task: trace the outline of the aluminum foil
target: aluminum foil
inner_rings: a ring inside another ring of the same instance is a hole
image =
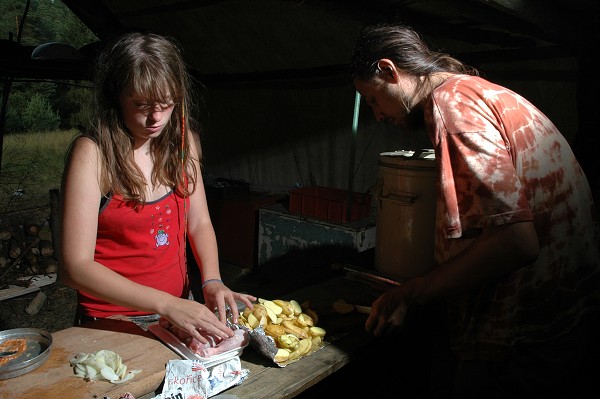
[[[295,359],[284,362],[276,362],[274,359],[278,349],[273,338],[265,333],[264,328],[260,326],[254,329],[250,329],[242,325],[237,326],[250,334],[250,345],[262,355],[270,360],[279,367],[285,367],[305,357],[322,348],[325,343],[323,342],[318,347],[314,347],[305,355]]]
[[[243,329],[249,333],[250,337],[250,345],[262,355],[271,360],[279,367],[285,367],[286,364],[281,364],[277,363],[274,359],[278,349],[273,338],[267,335],[266,334],[262,326],[252,329],[242,325],[239,325],[239,328]]]

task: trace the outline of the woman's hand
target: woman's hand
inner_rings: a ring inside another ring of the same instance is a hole
[[[371,311],[365,325],[366,330],[374,333],[375,336],[387,335],[402,328],[407,313],[415,302],[422,291],[424,278],[415,278],[389,290],[380,296],[373,302]]]
[[[216,309],[218,313],[221,322],[226,324],[227,314],[227,309],[230,309],[233,323],[238,323],[238,318],[239,310],[236,302],[243,303],[248,309],[253,309],[252,303],[258,299],[252,295],[235,292],[231,290],[221,282],[217,281],[213,281],[205,285],[203,289],[204,298],[206,305],[209,309]]]

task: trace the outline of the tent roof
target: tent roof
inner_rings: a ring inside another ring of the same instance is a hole
[[[361,26],[368,22],[400,21],[412,26],[425,36],[427,42],[476,66],[486,63],[533,59],[550,59],[576,56],[580,39],[590,24],[598,22],[598,3],[591,0],[575,0],[568,2],[537,0],[418,0],[145,0],[104,0],[86,1],[62,0],[101,41],[124,31],[134,29],[148,30],[174,37],[183,45],[187,62],[207,86],[304,82],[332,82],[343,79],[354,41]],[[81,60],[32,60],[27,57],[34,49],[26,49],[25,58],[3,57],[0,63],[0,76],[69,79],[86,79],[90,57],[97,43],[93,43],[80,50],[85,57]],[[8,41],[0,41],[4,50]]]

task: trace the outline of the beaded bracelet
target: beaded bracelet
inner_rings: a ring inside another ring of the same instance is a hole
[[[208,283],[215,282],[223,283],[224,282],[220,279],[207,279],[209,280],[204,281],[201,287],[203,289]]]

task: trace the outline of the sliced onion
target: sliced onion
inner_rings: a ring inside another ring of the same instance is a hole
[[[105,380],[116,384],[125,382],[131,380],[140,370],[135,370],[127,373],[127,366],[122,362],[122,358],[114,352],[109,350],[101,350],[94,353],[79,353],[70,360],[70,364],[73,368],[75,376],[90,380]]]
[[[102,376],[103,377],[107,380],[111,381],[115,380],[119,380],[119,376],[116,374],[114,370],[107,366],[103,366],[100,371]]]
[[[96,379],[96,377],[98,373],[97,369],[90,365],[85,365],[86,367],[86,374],[88,378],[92,380]]]
[[[127,366],[123,363],[122,362],[116,371],[116,373],[120,379],[124,378],[127,370]]]

